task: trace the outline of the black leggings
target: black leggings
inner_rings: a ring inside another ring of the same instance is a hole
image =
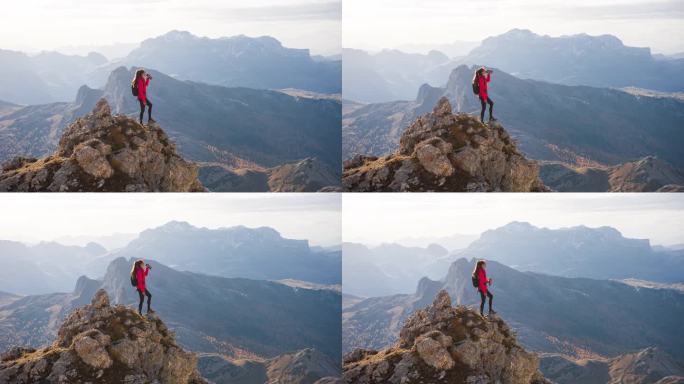
[[[140,114],[139,119],[142,125],[145,108],[146,104],[148,108],[148,120],[151,119],[152,108],[152,104],[149,99],[146,99],[146,102],[143,102],[143,101],[139,99],[140,110]]]
[[[491,313],[492,309],[492,304],[493,296],[492,294],[488,289],[486,294],[479,290],[477,291],[480,293],[481,299],[480,309],[480,313],[483,314],[483,311],[485,303],[487,297],[489,297],[489,310]]]
[[[140,289],[136,289],[139,295],[139,312],[142,312],[142,310],[145,294],[147,297],[147,309],[149,312],[151,303],[151,299],[152,295],[146,288],[144,294]]]
[[[481,120],[484,120],[484,116],[486,108],[487,102],[489,105],[489,118],[492,119],[493,107],[494,104],[491,98],[487,97],[486,101],[482,98],[480,98],[481,106]]]

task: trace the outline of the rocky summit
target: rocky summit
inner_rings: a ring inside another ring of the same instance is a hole
[[[0,174],[0,191],[164,191],[187,192],[205,190],[197,178],[198,171],[196,166],[187,162],[176,153],[175,147],[163,130],[156,124],[141,125],[133,119],[122,115],[112,116],[108,102],[101,98],[91,113],[73,123],[64,132],[54,153],[47,157],[40,159],[22,157],[13,159],[3,164]]]
[[[358,349],[346,355],[343,362],[344,379],[347,384],[367,384],[462,383],[476,384],[497,383],[548,383],[539,370],[539,359],[537,355],[526,351],[517,344],[514,334],[500,317],[495,315],[484,318],[474,311],[463,306],[452,307],[450,295],[442,289],[437,295],[433,304],[412,314],[405,322],[398,341],[391,347],[381,351]]]
[[[548,190],[539,177],[539,164],[525,158],[518,150],[514,142],[502,126],[495,122],[484,124],[474,117],[464,114],[453,114],[448,98],[442,97],[432,112],[421,116],[410,125],[401,136],[399,149],[391,154],[380,158],[373,156],[356,155],[344,163],[343,186],[344,190],[365,192],[372,191],[509,191],[523,192]]]
[[[39,383],[118,383],[134,384],[153,383],[176,384],[202,384],[206,382],[197,371],[197,356],[185,351],[176,344],[173,333],[169,331],[160,318],[153,314],[142,317],[135,310],[122,306],[111,306],[106,291],[100,289],[94,296],[91,303],[72,312],[64,321],[58,332],[57,338],[52,345],[41,349],[14,347],[0,356],[0,382],[10,384]]]

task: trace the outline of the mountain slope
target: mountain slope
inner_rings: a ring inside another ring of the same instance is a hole
[[[540,368],[546,377],[559,384],[620,384],[678,383],[684,381],[684,366],[656,348],[647,348],[640,351],[623,355],[610,359],[583,359],[575,361],[559,354],[550,354],[542,355]]]
[[[538,176],[539,165],[528,160],[518,152],[515,144],[502,126],[493,122],[487,125],[465,114],[454,115],[448,100],[444,97],[439,99],[432,113],[423,114],[402,133],[399,150],[382,158],[359,155],[345,162],[342,182],[344,190],[365,192],[380,191],[504,191],[527,192],[547,190]]]
[[[174,270],[151,260],[152,269],[148,282],[153,297],[152,306],[176,334],[180,344],[189,350],[207,353],[218,353],[233,359],[245,357],[271,358],[284,353],[307,348],[314,348],[333,359],[340,360],[340,293],[332,290],[295,288],[274,282],[236,278],[231,279]],[[73,293],[26,296],[0,307],[0,351],[12,345],[44,346],[53,340],[59,324],[70,310],[81,305],[100,288],[106,289],[114,303],[130,305],[138,303],[138,295],[130,284],[129,274],[132,261],[120,258],[111,262],[102,281],[81,278]]]
[[[631,86],[664,91],[684,91],[684,60],[658,60],[651,54],[650,49],[625,46],[617,37],[610,35],[592,36],[585,34],[555,37],[537,35],[528,30],[515,29],[503,34],[485,39],[480,46],[473,49],[461,62],[496,67],[522,78],[527,78],[571,85],[586,85],[602,87],[622,87]]]
[[[614,165],[653,155],[677,167],[684,165],[679,145],[682,141],[682,133],[679,128],[684,112],[684,102],[671,98],[637,96],[622,91],[581,86],[567,86],[517,78],[504,72],[495,70],[489,92],[495,103],[495,114],[519,143],[521,151],[533,159],[560,161],[574,165]],[[448,98],[456,112],[479,113],[480,103],[473,94],[471,84],[474,69],[462,65],[453,70],[444,89],[423,86],[416,101],[375,104],[369,104],[345,113],[343,120],[343,156],[349,159],[355,152],[379,156],[390,152],[398,147],[400,138],[410,121],[431,109],[436,99],[443,96]]]
[[[41,159],[18,157],[4,164],[0,176],[0,191],[117,191],[121,192],[144,191],[164,191],[185,192],[204,191],[203,187],[197,178],[197,168],[179,156],[163,130],[154,123],[144,127],[134,120],[123,116],[112,116],[108,103],[102,98],[97,104],[92,113],[70,125],[60,139],[59,145],[53,155]]]
[[[177,144],[181,155],[196,162],[221,165],[238,176],[246,171],[264,173],[267,169],[301,161],[306,158],[314,158],[333,170],[341,170],[339,125],[342,108],[338,100],[295,96],[291,96],[281,92],[240,88],[228,88],[178,80],[149,69],[154,78],[148,93],[154,104],[154,116]],[[134,71],[119,67],[111,73],[103,91],[82,87],[75,102],[26,107],[7,115],[0,116],[0,138],[4,139],[0,145],[0,159],[5,160],[14,156],[43,156],[56,148],[59,137],[66,126],[92,109],[100,98],[106,98],[115,113],[127,114],[137,119],[139,108],[137,101],[130,93],[130,81]]]
[[[651,346],[655,346],[676,358],[684,357],[684,342],[678,321],[684,314],[684,295],[677,290],[636,288],[619,282],[578,278],[568,278],[517,271],[494,261],[488,261],[488,273],[493,279],[494,309],[509,321],[525,347],[537,351],[560,353],[574,357],[614,356]],[[479,305],[480,298],[470,280],[475,260],[459,259],[452,264],[446,277],[440,281],[422,280],[415,294],[371,298],[343,307],[343,350],[347,352],[354,348],[381,348],[396,340],[400,326],[410,313],[429,302],[439,289],[447,290],[457,305]]]
[[[162,382],[170,384],[198,384],[205,383],[197,370],[197,356],[182,350],[175,342],[174,336],[159,317],[152,315],[141,317],[134,310],[121,306],[111,307],[105,290],[99,290],[92,299],[92,303],[74,311],[61,324],[57,338],[52,345],[38,350],[31,348],[14,348],[3,354],[0,364],[0,381],[10,384],[31,383],[57,383],[66,380],[74,382],[126,382],[133,383]]]
[[[684,282],[684,259],[679,256],[663,252],[654,252],[648,240],[624,238],[622,234],[612,227],[589,228],[582,226],[558,229],[538,228],[528,223],[520,222],[512,222],[502,227],[485,232],[467,248],[459,253],[459,257],[472,257],[497,261],[520,270],[570,277],[584,277],[600,279],[619,279],[632,278],[669,283]]]
[[[346,355],[344,361],[344,377],[346,382],[375,384],[386,383],[398,384],[421,383],[460,383],[491,382],[514,383],[548,383],[538,370],[539,361],[537,356],[524,350],[516,341],[515,337],[505,322],[498,315],[485,319],[474,311],[461,306],[451,307],[451,299],[446,291],[440,291],[432,304],[411,314],[401,330],[399,339],[393,346],[381,351],[358,349]]]
[[[295,384],[321,384],[336,380],[335,376],[340,376],[339,363],[312,349],[305,349],[300,351],[284,354],[280,356],[262,361],[244,359],[236,361],[230,361],[219,355],[201,355],[199,361],[199,368],[205,378],[217,383],[246,384],[259,384],[263,383],[270,384],[284,383]]]
[[[557,191],[566,192],[590,192],[594,191],[615,192],[646,192],[679,191],[684,190],[684,174],[673,166],[653,156],[649,156],[639,160],[610,167],[571,167],[561,163],[552,162],[541,165],[540,174],[546,185]]]

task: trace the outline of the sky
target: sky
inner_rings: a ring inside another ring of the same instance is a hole
[[[197,227],[218,228],[239,225],[250,227],[268,226],[277,230],[286,238],[309,240],[311,245],[331,246],[340,244],[341,238],[340,196],[336,194],[268,194],[246,193],[174,194],[111,194],[93,193],[71,194],[4,194],[0,200],[0,237],[4,240],[12,240],[25,242],[50,241],[66,237],[90,237],[105,236],[120,233],[138,233],[146,229],[159,226],[173,220],[186,221]]]
[[[591,35],[612,34],[621,39],[626,45],[652,48],[655,53],[684,53],[684,0],[482,0],[344,0],[343,13],[343,47],[376,50],[382,48],[393,48],[407,44],[444,44],[456,41],[480,41],[487,37],[497,35],[515,28],[528,29],[538,34],[554,36],[587,33]]]
[[[294,48],[310,48],[313,54],[335,54],[340,52],[341,30],[341,0],[252,0],[248,1],[226,0],[19,0],[4,7],[0,19],[0,48],[30,51],[52,50],[67,46],[98,46],[119,43],[138,43],[145,39],[161,35],[171,30],[186,30],[196,35],[214,38],[242,34],[250,36],[270,35],[279,39],[286,46]]]
[[[437,237],[458,234],[479,234],[489,229],[497,228],[514,221],[529,222],[535,226],[555,229],[580,225],[591,227],[610,226],[616,228],[626,237],[633,238],[650,239],[652,245],[671,245],[684,243],[684,194],[651,194],[647,193],[627,194],[600,193],[592,194],[574,194],[568,193],[534,194],[499,193],[492,194],[464,193],[416,193],[412,194],[344,194],[342,219],[343,241],[376,244],[384,242],[393,242],[406,237]]]

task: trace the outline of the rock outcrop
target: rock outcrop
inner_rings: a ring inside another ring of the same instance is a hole
[[[197,370],[197,358],[194,354],[186,352],[176,344],[173,333],[169,331],[160,318],[153,314],[142,317],[135,310],[122,306],[111,306],[106,291],[98,290],[91,303],[72,312],[64,321],[58,332],[57,338],[51,346],[40,349],[14,347],[0,357],[0,382],[10,384],[37,383],[122,383],[133,384],[154,383],[177,384],[199,384],[206,383]]]
[[[142,125],[127,116],[112,116],[108,103],[102,98],[91,113],[71,124],[64,132],[54,153],[50,156],[41,159],[29,158],[16,158],[4,164],[0,173],[0,191],[164,191],[187,192],[205,190],[197,178],[198,171],[196,166],[187,162],[177,154],[175,147],[163,130],[156,124]]]
[[[466,114],[453,114],[448,98],[442,97],[433,111],[420,117],[410,125],[402,135],[399,150],[383,157],[357,155],[344,162],[343,189],[350,191],[511,191],[523,192],[547,190],[539,177],[539,167],[537,163],[526,159],[517,149],[515,144],[503,127],[497,123],[483,124],[473,117]]]
[[[394,346],[381,351],[357,349],[344,357],[343,368],[345,382],[353,384],[367,384],[460,383],[480,384],[491,383],[549,383],[538,370],[539,360],[536,354],[528,352],[518,345],[513,333],[499,316],[484,318],[474,311],[463,306],[452,307],[450,295],[442,289],[437,295],[433,304],[412,314],[405,322],[398,341]]]

